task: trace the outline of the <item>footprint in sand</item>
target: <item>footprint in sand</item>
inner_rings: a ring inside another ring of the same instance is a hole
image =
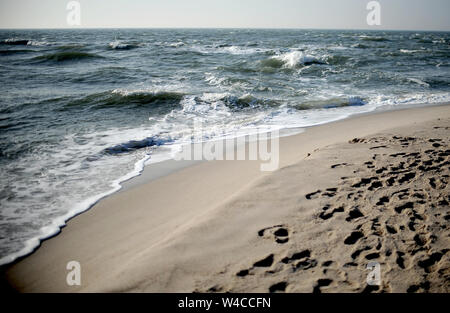
[[[352,245],[356,243],[359,239],[364,237],[364,234],[362,232],[358,231],[354,231],[344,240],[344,244],[348,245]]]
[[[288,286],[287,282],[284,282],[284,281],[275,284],[269,287],[269,291],[270,293],[281,292],[285,292],[287,286]]]
[[[258,231],[258,235],[259,237],[272,238],[276,243],[283,244],[287,243],[289,240],[289,228],[283,225],[276,225],[269,227],[265,228]]]

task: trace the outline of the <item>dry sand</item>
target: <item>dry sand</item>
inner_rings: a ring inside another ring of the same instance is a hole
[[[337,122],[310,128],[304,133],[280,139],[281,169],[270,173],[260,172],[257,161],[221,161],[203,162],[115,194],[101,201],[91,209],[71,220],[58,236],[44,242],[36,252],[6,268],[2,277],[14,288],[26,292],[70,292],[119,291],[182,292],[200,291],[263,292],[275,291],[300,292],[350,292],[373,291],[398,292],[415,291],[448,292],[450,281],[449,182],[450,104],[364,115]],[[66,263],[73,259],[81,263],[82,286],[67,286],[66,281]],[[368,263],[374,261],[380,264],[381,286],[367,286]]]

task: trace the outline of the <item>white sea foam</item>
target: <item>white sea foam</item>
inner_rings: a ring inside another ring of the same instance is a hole
[[[128,45],[117,40],[115,41],[114,41],[110,43],[109,42],[109,47],[113,49],[125,49],[127,46]]]
[[[400,49],[400,52],[408,54],[411,54],[420,52],[424,52],[426,50],[417,50],[419,49],[412,50],[404,49]]]
[[[147,155],[135,163],[134,170],[113,181],[110,185],[110,189],[101,193],[87,198],[77,203],[73,203],[71,208],[65,215],[52,218],[51,223],[41,228],[37,236],[26,240],[23,243],[23,248],[0,259],[0,265],[8,264],[20,257],[28,254],[34,251],[41,241],[51,237],[59,233],[61,228],[66,225],[67,221],[79,214],[87,210],[100,200],[103,198],[116,192],[122,188],[121,183],[122,183],[138,175],[142,172],[145,162],[151,157]]]
[[[407,78],[408,81],[412,82],[425,87],[429,88],[430,86],[429,84],[417,78]]]
[[[289,68],[293,68],[301,64],[307,65],[313,63],[324,63],[314,56],[305,54],[304,52],[300,51],[293,51],[279,55],[273,56],[272,58],[283,62],[285,67]]]
[[[237,46],[231,45],[233,46],[221,45],[216,46],[212,45],[210,46],[196,45],[192,45],[190,49],[199,52],[203,54],[220,54],[243,55],[249,55],[259,53],[265,53],[273,50],[266,48],[262,48],[242,46]]]
[[[44,40],[32,40],[17,38],[9,38],[2,41],[4,42],[2,43],[14,45],[16,44],[20,45],[37,46],[49,46],[52,44],[51,43]]]
[[[142,46],[142,44],[138,44],[126,43],[119,40],[115,40],[115,41],[109,43],[108,45],[111,49],[116,50],[126,50]]]
[[[425,93],[410,93],[397,96],[385,95],[377,95],[371,98],[371,102],[381,107],[385,106],[389,107],[393,106],[394,107],[404,105],[432,104],[437,103],[443,103],[450,102],[450,93],[444,92],[438,92],[433,94]]]
[[[169,47],[177,48],[185,45],[185,43],[180,41],[179,42],[175,42],[167,43],[166,45]]]

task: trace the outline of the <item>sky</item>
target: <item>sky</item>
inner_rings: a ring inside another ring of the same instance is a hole
[[[370,0],[78,0],[80,7],[80,26],[68,25],[67,16],[70,12],[67,8],[68,0],[0,0],[0,28],[162,28],[307,28],[330,29],[381,29],[404,30],[441,30],[450,31],[450,0],[378,0],[380,7],[380,25],[368,25],[367,16],[370,12],[366,7]]]

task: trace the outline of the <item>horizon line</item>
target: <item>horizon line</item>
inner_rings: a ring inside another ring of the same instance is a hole
[[[156,26],[130,27],[117,27],[109,26],[87,27],[1,27],[0,25],[0,30],[83,30],[122,29],[209,29],[214,30],[227,29],[250,30],[325,30],[348,31],[407,31],[430,32],[450,32],[450,29],[446,30],[442,29],[399,29],[377,28],[329,28],[287,27],[160,27]]]

